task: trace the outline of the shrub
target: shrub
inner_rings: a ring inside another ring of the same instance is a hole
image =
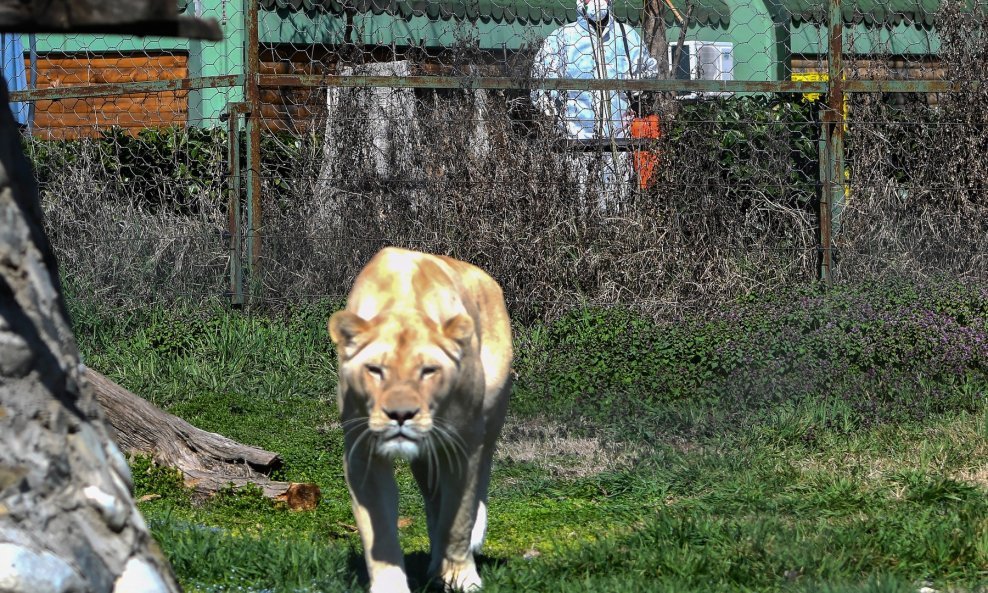
[[[580,308],[525,334],[517,366],[521,375],[514,410],[527,414],[550,413],[569,418],[592,418],[599,424],[623,427],[653,424],[652,431],[665,429],[719,429],[783,403],[824,405],[832,401],[853,413],[852,427],[898,420],[912,420],[959,409],[973,410],[983,403],[983,392],[988,384],[988,320],[984,288],[956,283],[915,286],[889,283],[865,289],[844,289],[826,293],[806,289],[760,299],[744,300],[704,316],[688,316],[676,323],[659,322],[627,309]],[[684,410],[695,416],[683,427]]]
[[[579,195],[563,157],[547,135],[519,130],[510,105],[494,95],[445,93],[422,98],[412,163],[392,163],[393,170],[405,172],[386,178],[371,165],[372,138],[359,132],[364,122],[359,101],[330,126],[334,134],[350,140],[331,152],[320,133],[262,135],[263,272],[252,280],[258,296],[272,304],[344,295],[356,272],[382,244],[397,244],[458,256],[483,266],[502,282],[514,313],[526,319],[551,316],[582,301],[603,304],[677,300],[695,304],[737,295],[753,275],[771,285],[797,283],[810,276],[810,258],[794,267],[782,263],[794,246],[812,244],[812,227],[807,224],[812,191],[787,145],[798,122],[807,121],[808,107],[782,99],[747,98],[685,108],[661,147],[669,165],[664,182],[649,193],[632,196],[617,218],[596,210],[596,200]],[[147,129],[134,136],[112,129],[98,138],[69,141],[27,140],[37,169],[48,226],[66,278],[78,294],[97,295],[111,305],[212,298],[226,292],[230,249],[228,232],[226,138],[224,130]],[[686,163],[706,183],[683,185],[681,166]],[[481,100],[487,108],[482,139],[472,117]],[[720,272],[710,268],[721,252],[731,254]],[[724,272],[723,282],[716,286],[708,280]]]

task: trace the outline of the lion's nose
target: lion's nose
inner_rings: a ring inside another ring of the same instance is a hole
[[[390,419],[396,421],[398,425],[402,425],[416,416],[419,412],[419,408],[403,407],[392,409],[385,409],[384,412]]]

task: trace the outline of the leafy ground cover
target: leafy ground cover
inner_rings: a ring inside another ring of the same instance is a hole
[[[492,485],[489,534],[482,569],[488,591],[851,591],[982,590],[988,579],[988,294],[983,287],[944,283],[921,286],[894,284],[756,296],[721,311],[660,323],[625,309],[579,309],[551,322],[517,328],[518,382]],[[192,499],[172,472],[139,458],[132,462],[141,508],[184,585],[189,591],[360,591],[363,565],[342,474],[342,437],[334,406],[334,355],[324,327],[335,303],[321,303],[274,313],[248,314],[222,309],[107,311],[72,300],[72,315],[86,362],[142,396],[199,426],[281,453],[286,462],[279,478],[320,484],[324,499],[314,512],[293,512],[273,506],[254,492],[227,492],[205,501]],[[427,546],[424,516],[409,471],[399,466],[403,542],[413,578],[423,585]]]

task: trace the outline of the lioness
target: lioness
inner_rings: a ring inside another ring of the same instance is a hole
[[[483,543],[487,520],[486,501],[495,442],[504,422],[511,384],[512,343],[508,316],[499,284],[479,268],[455,259],[387,247],[376,254],[356,278],[345,309],[331,316],[328,327],[339,356],[338,400],[344,431],[344,467],[357,526],[363,543],[372,592],[409,592],[398,536],[398,494],[392,465],[395,457],[407,460],[424,498],[431,549],[430,576],[438,576],[447,589],[475,590],[482,585],[473,556]]]

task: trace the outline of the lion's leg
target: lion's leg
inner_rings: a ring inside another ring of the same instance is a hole
[[[497,439],[503,427],[511,385],[510,380],[496,390],[492,390],[497,394],[493,397],[488,396],[488,401],[496,402],[494,409],[487,414],[487,424],[485,428],[485,440],[479,466],[478,481],[476,496],[476,517],[471,534],[471,550],[476,553],[480,552],[484,542],[487,526],[487,511],[488,493]]]
[[[398,535],[398,489],[394,478],[392,462],[375,456],[362,457],[359,450],[348,456],[349,462],[345,463],[346,478],[351,497],[353,511],[363,546],[370,582],[370,593],[403,593],[409,591]]]
[[[438,577],[447,589],[467,591],[475,590],[481,587],[481,580],[477,570],[471,545],[471,538],[477,511],[476,499],[482,447],[476,447],[475,452],[466,459],[461,467],[447,468],[440,480],[441,502],[434,537],[431,542],[432,554],[430,573]]]
[[[479,553],[483,545],[487,528],[487,497],[491,473],[494,448],[492,443],[485,445],[478,473],[478,485],[475,498],[476,502],[475,520],[472,527],[470,541],[470,548],[472,552]]]
[[[410,465],[424,499],[430,543],[430,575],[440,578],[448,589],[467,589],[479,587],[479,574],[475,585],[470,577],[470,570],[468,566],[459,566],[462,562],[446,560],[449,555],[450,530],[456,523],[456,513],[450,511],[448,504],[460,505],[466,494],[461,488],[449,488],[449,484],[462,482],[464,478],[462,469],[470,464],[469,460],[442,459],[448,462],[444,470],[438,460],[431,468],[427,460],[417,460]],[[471,536],[470,553],[474,549]],[[460,555],[454,553],[451,557],[458,558]]]
[[[470,435],[474,440],[465,449],[473,452],[464,461],[462,474],[456,475],[457,468],[455,464],[441,480],[441,504],[439,522],[436,530],[437,538],[432,541],[432,573],[439,576],[447,588],[467,591],[480,588],[482,584],[476,565],[474,555],[482,546],[487,526],[487,496],[497,438],[503,426],[510,389],[510,378],[498,386],[490,386],[486,395],[483,428],[461,432],[461,436]]]
[[[436,529],[442,501],[441,492],[438,487],[439,469],[434,466],[430,467],[430,461],[422,459],[411,462],[412,471],[424,500],[428,532],[430,542],[434,542],[436,537]]]

